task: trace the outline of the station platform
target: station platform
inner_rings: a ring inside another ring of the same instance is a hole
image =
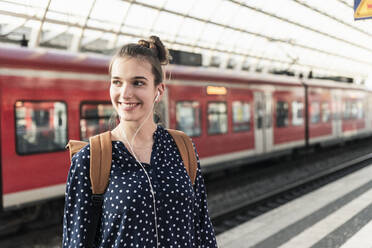
[[[337,247],[346,248],[372,248],[372,163],[371,165],[349,175],[308,194],[302,197],[292,201],[236,227],[217,236],[219,248],[328,248],[333,248]]]

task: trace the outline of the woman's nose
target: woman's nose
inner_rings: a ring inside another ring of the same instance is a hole
[[[129,98],[133,95],[132,88],[130,85],[131,84],[126,83],[125,82],[121,88],[120,92],[120,96],[124,99]]]

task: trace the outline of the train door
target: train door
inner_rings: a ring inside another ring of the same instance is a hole
[[[364,106],[365,106],[364,110],[366,121],[366,130],[371,130],[372,126],[372,95],[368,93],[366,93],[365,101]]]
[[[332,93],[332,112],[333,116],[332,121],[332,128],[333,132],[332,133],[333,137],[340,137],[342,134],[342,110],[341,91],[339,90],[334,90]]]
[[[255,140],[255,145],[256,153],[260,154],[265,152],[265,144],[266,138],[264,126],[265,106],[265,98],[263,92],[254,92],[254,109],[255,111],[254,116],[255,126],[254,124]]]
[[[264,122],[265,142],[265,146],[264,148],[265,152],[268,152],[272,150],[273,146],[273,137],[272,114],[272,92],[266,92],[264,96],[265,96],[264,100],[265,106],[265,115]]]
[[[54,129],[53,140],[55,144],[60,144],[64,142],[65,142],[65,137],[67,137],[67,116],[65,104],[60,102],[55,102],[53,105],[54,108],[53,113],[53,121],[51,122],[51,126],[55,124]]]

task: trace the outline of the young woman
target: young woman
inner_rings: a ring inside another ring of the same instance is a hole
[[[151,248],[155,247],[208,248],[217,247],[214,231],[208,213],[205,187],[200,169],[199,158],[195,183],[192,185],[176,145],[170,134],[161,126],[154,123],[153,118],[154,104],[161,100],[165,89],[162,65],[166,65],[169,60],[168,52],[158,37],[152,35],[148,41],[141,40],[136,44],[128,44],[122,47],[112,60],[109,68],[111,78],[110,95],[113,106],[118,115],[120,122],[111,132],[112,142],[112,164],[110,173],[109,184],[104,195],[101,220],[96,239],[96,247],[130,247]],[[87,247],[87,239],[86,235],[92,213],[91,188],[89,177],[89,144],[73,156],[66,187],[65,208],[63,232],[63,248]]]

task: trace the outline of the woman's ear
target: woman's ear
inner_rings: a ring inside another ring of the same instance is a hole
[[[165,85],[164,83],[160,83],[157,87],[157,96],[159,93],[159,96],[155,98],[157,98],[156,102],[157,101],[158,103],[161,99],[164,93],[165,89]]]

